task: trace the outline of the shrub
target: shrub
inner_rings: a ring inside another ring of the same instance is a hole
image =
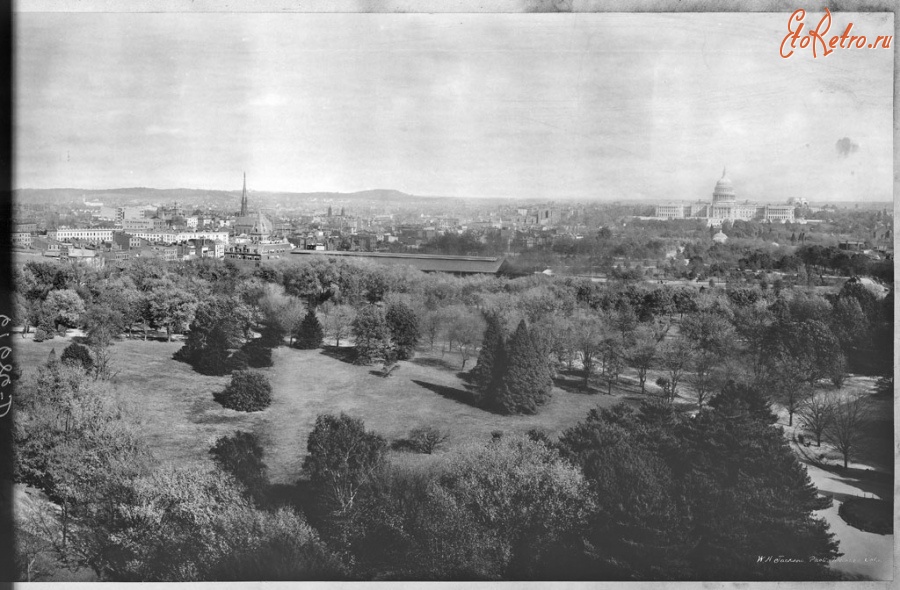
[[[271,403],[271,387],[265,375],[256,371],[246,370],[233,371],[231,383],[223,391],[214,395],[215,400],[225,407],[233,410],[249,412],[260,411],[268,407]]]
[[[43,328],[39,327],[35,329],[34,338],[34,342],[42,342],[46,340],[52,339],[53,335],[52,333],[48,334]]]
[[[437,428],[429,426],[430,427],[417,428],[410,431],[408,438],[409,445],[412,450],[419,453],[430,454],[448,438],[448,434],[442,432]]]
[[[77,343],[72,343],[64,349],[60,358],[61,362],[68,364],[82,367],[86,371],[90,371],[94,365],[94,361],[88,348]]]
[[[238,431],[232,435],[220,437],[209,452],[214,462],[224,471],[233,475],[236,480],[244,486],[251,497],[259,502],[264,501],[268,481],[266,473],[266,466],[263,461],[263,450],[257,436],[252,433]]]

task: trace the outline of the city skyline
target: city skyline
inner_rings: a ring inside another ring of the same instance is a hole
[[[560,200],[688,200],[708,198],[723,166],[727,166],[739,200],[780,201],[793,197],[819,201],[890,200],[892,193],[893,52],[886,50],[840,51],[815,59],[807,51],[783,60],[777,53],[789,14],[395,15],[142,14],[22,14],[17,15],[16,188],[100,188],[136,187],[239,190],[240,172],[249,171],[248,190],[262,192],[356,192],[369,189],[393,189],[415,195]],[[836,31],[852,20],[855,30],[876,36],[893,30],[891,14],[834,13]]]

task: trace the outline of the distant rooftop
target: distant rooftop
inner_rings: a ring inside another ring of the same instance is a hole
[[[382,264],[411,266],[423,272],[441,272],[457,274],[497,274],[506,260],[504,258],[492,257],[413,254],[337,251],[296,249],[291,253],[296,255],[335,256],[369,259]]]

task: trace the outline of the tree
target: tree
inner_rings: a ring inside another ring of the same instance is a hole
[[[588,390],[590,378],[595,366],[605,335],[602,323],[595,315],[581,311],[573,316],[574,336],[573,341],[581,359],[584,378],[583,387]]]
[[[198,306],[197,310],[184,346],[176,353],[176,358],[189,363],[199,372],[210,375],[224,375],[230,371],[229,360],[230,350],[239,347],[243,342],[244,327],[242,321],[235,312],[238,303],[232,297],[211,297]]]
[[[391,339],[390,330],[383,311],[378,305],[368,305],[359,310],[352,324],[352,331],[355,339],[356,359],[356,364],[370,364],[379,358],[383,358],[390,353],[391,345]]]
[[[494,314],[484,314],[486,325],[481,341],[481,346],[475,368],[472,369],[471,374],[475,382],[482,389],[487,389],[496,379],[495,369],[497,356],[502,353],[502,349],[505,345],[503,331],[499,318]]]
[[[522,320],[506,346],[506,370],[501,378],[503,386],[495,394],[493,405],[508,414],[531,413],[536,413],[538,406],[544,404],[549,399],[552,383],[546,359],[540,355],[524,320]]]
[[[703,408],[704,401],[724,384],[725,376],[728,372],[727,368],[723,368],[720,358],[715,354],[707,352],[700,352],[693,357],[690,368],[691,372],[687,379],[692,386],[697,397],[698,410]]]
[[[465,370],[465,366],[467,362],[473,355],[482,339],[482,335],[485,329],[484,322],[480,316],[474,313],[468,312],[461,315],[461,317],[455,318],[449,330],[450,337],[457,343],[459,353],[462,359],[461,370]]]
[[[72,343],[64,349],[60,358],[60,362],[81,367],[84,371],[89,373],[94,367],[94,361],[88,348],[77,343]]]
[[[94,304],[89,307],[83,317],[83,322],[89,343],[93,346],[105,347],[110,345],[112,341],[120,335],[125,327],[126,321],[121,312],[105,304]]]
[[[638,378],[642,394],[645,394],[645,386],[648,372],[656,363],[658,342],[656,338],[646,330],[639,330],[635,339],[631,345],[625,352],[625,359],[628,364],[636,370],[638,374]]]
[[[666,379],[667,383],[666,394],[669,402],[674,401],[677,396],[677,388],[680,383],[683,376],[693,362],[694,356],[691,346],[684,338],[679,337],[678,339],[664,343],[660,348],[659,359],[660,357],[660,366],[666,373]]]
[[[823,377],[829,376],[840,355],[840,345],[827,324],[818,320],[805,320],[801,322],[789,322],[777,321],[771,328],[766,353],[767,359],[773,371],[780,372],[779,367],[789,363],[800,379],[812,384]]]
[[[151,321],[157,327],[165,328],[168,342],[173,332],[181,332],[192,322],[197,308],[197,300],[190,292],[172,286],[165,286],[152,290],[148,302]]]
[[[215,464],[224,472],[233,476],[237,482],[243,485],[250,497],[258,503],[264,502],[266,495],[266,488],[268,484],[267,469],[263,459],[264,452],[257,436],[249,432],[238,431],[233,434],[220,437],[209,452]]]
[[[435,309],[430,309],[422,317],[421,324],[422,332],[428,339],[430,350],[434,350],[434,345],[438,337],[441,333],[444,327],[445,321],[445,315],[443,310]]]
[[[845,470],[866,436],[865,425],[869,419],[870,411],[863,395],[857,393],[847,395],[835,400],[832,409],[832,418],[823,431],[825,438],[842,454]]]
[[[299,327],[296,335],[295,344],[297,348],[306,349],[314,349],[320,347],[324,336],[324,332],[313,308],[309,308],[307,313]]]
[[[770,400],[755,386],[730,379],[726,382],[721,391],[710,399],[709,407],[716,410],[719,415],[731,418],[745,415],[771,425],[777,421],[777,416],[773,413]]]
[[[344,304],[328,305],[323,318],[324,327],[328,336],[335,339],[335,346],[340,346],[341,339],[348,337],[351,333],[351,329],[355,316],[355,311],[352,306]]]
[[[578,469],[564,462],[556,451],[539,442],[518,436],[509,436],[486,444],[462,449],[449,458],[447,467],[438,479],[434,496],[447,498],[465,514],[462,519],[494,533],[500,545],[496,573],[506,579],[528,579],[538,576],[545,576],[556,569],[560,554],[565,554],[570,537],[593,507],[593,500]]]
[[[311,579],[335,577],[340,572],[311,529],[295,512],[285,509],[269,512],[253,508],[242,496],[232,477],[218,470],[199,469],[195,466],[161,467],[140,477],[123,481],[104,490],[105,501],[96,503],[91,527],[86,527],[85,536],[90,545],[90,563],[102,579],[116,581],[171,581],[186,582],[208,580]]]
[[[815,435],[817,447],[820,447],[823,434],[829,425],[833,417],[835,402],[831,396],[827,395],[813,395],[804,401],[798,410],[798,414],[803,422],[804,428]]]
[[[350,509],[362,486],[371,478],[382,465],[386,451],[386,442],[381,436],[366,431],[362,421],[341,413],[338,417],[331,414],[320,414],[316,419],[315,425],[307,440],[307,454],[302,467],[318,491],[319,499],[327,509],[336,514],[344,513]]]
[[[771,383],[775,393],[775,399],[782,404],[789,414],[789,426],[793,426],[793,416],[806,400],[814,394],[812,386],[804,379],[804,375],[792,358],[781,357],[775,368]]]
[[[600,356],[602,371],[602,375],[607,384],[607,394],[611,396],[613,384],[618,382],[618,378],[624,366],[624,348],[617,338],[609,337],[602,342]]]
[[[415,347],[420,337],[419,320],[414,310],[408,305],[396,300],[388,305],[385,316],[398,359],[403,360],[412,358]]]
[[[261,372],[249,370],[239,370],[233,372],[231,381],[224,391],[214,394],[215,400],[228,409],[246,412],[260,411],[268,407],[272,402],[271,386],[266,376]]]
[[[79,322],[81,317],[85,310],[84,302],[75,290],[71,289],[51,291],[44,302],[43,308],[44,312],[54,328],[59,325],[69,328],[75,327]]]
[[[806,471],[786,443],[781,431],[744,413],[723,414],[717,409],[705,409],[692,418],[646,404],[637,415],[626,407],[591,412],[587,420],[562,434],[559,445],[564,456],[580,467],[597,498],[596,510],[586,518],[586,540],[581,560],[584,578],[643,579],[777,579],[818,580],[833,577],[827,562],[838,555],[837,545],[824,520],[813,515],[831,502],[820,498]],[[747,554],[785,556],[785,563],[747,560]]]

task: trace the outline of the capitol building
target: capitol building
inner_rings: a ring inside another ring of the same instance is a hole
[[[727,177],[723,169],[723,174],[716,184],[712,197],[712,201],[699,201],[687,204],[681,203],[669,203],[656,205],[655,216],[662,219],[705,219],[710,226],[719,226],[725,221],[761,221],[785,223],[794,221],[794,206],[789,204],[781,205],[766,205],[747,202],[738,203],[732,182]]]

